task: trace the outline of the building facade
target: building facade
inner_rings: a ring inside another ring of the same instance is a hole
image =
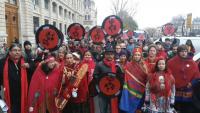
[[[34,45],[35,41],[35,34],[38,28],[42,25],[47,24],[51,24],[55,26],[62,31],[65,37],[67,36],[67,30],[68,26],[72,23],[77,23],[84,24],[85,14],[84,4],[85,0],[0,0],[0,43],[8,43],[8,45],[14,41],[14,40],[18,40],[22,43],[26,40],[27,40],[31,41]],[[91,8],[92,11],[88,13],[88,15],[94,10],[92,9]],[[92,15],[91,20],[93,17]],[[91,4],[94,5],[94,3]]]
[[[176,29],[176,34],[177,36],[181,36],[185,35],[186,28],[185,24],[185,20],[183,16],[177,16],[173,18],[171,22],[176,28],[177,30]]]
[[[84,15],[84,19],[83,24],[86,30],[87,31],[88,31],[93,27],[97,25],[97,10],[95,6],[95,2],[92,0],[84,0],[84,11],[85,9]]]
[[[193,19],[192,24],[192,31],[191,29],[192,34],[194,34],[196,36],[200,36],[200,17],[197,17]]]

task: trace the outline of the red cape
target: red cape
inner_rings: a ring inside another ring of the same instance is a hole
[[[39,65],[32,77],[32,79],[30,85],[29,91],[28,104],[29,107],[33,107],[34,111],[30,113],[41,113],[38,111],[42,111],[45,110],[44,113],[45,113],[47,108],[43,106],[45,103],[46,101],[46,104],[50,113],[59,113],[59,110],[56,108],[55,103],[55,98],[59,90],[59,87],[62,80],[62,76],[61,69],[62,68],[56,67],[48,74],[48,76],[42,71],[41,66],[42,65]],[[37,99],[36,93],[39,93],[39,97]]]

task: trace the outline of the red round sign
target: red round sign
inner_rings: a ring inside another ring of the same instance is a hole
[[[123,27],[122,22],[120,18],[114,15],[110,15],[112,16],[108,16],[103,22],[102,28],[106,34],[110,35],[111,36],[115,36],[122,33],[123,29],[122,30]]]
[[[89,36],[90,34],[91,39],[93,42],[93,43],[97,44],[101,44],[104,39],[105,35],[103,31],[100,26],[97,26],[93,27],[90,31]]]
[[[99,88],[101,92],[108,96],[114,95],[120,91],[121,85],[120,81],[115,77],[107,76],[103,77],[99,82]]]
[[[40,48],[45,49],[49,49],[47,50],[53,51],[59,48],[61,45],[63,41],[63,35],[61,31],[60,31],[55,27],[51,25],[44,25],[42,26],[37,30],[36,35],[36,42]]]
[[[127,31],[127,36],[130,38],[132,38],[134,34],[134,32],[130,30]]]
[[[174,34],[176,30],[174,25],[170,23],[165,24],[162,28],[163,34],[166,36],[172,36]]]
[[[70,39],[74,39],[78,41],[79,41],[83,38],[85,34],[85,30],[83,26],[81,24],[77,23],[74,23],[70,25],[67,30],[67,33]]]

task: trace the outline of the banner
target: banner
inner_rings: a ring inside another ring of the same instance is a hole
[[[192,13],[189,13],[187,16],[187,18],[186,27],[191,29],[192,25]]]

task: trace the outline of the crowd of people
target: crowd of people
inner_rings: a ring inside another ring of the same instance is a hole
[[[79,41],[70,40],[65,44],[61,45],[56,51],[42,50],[38,48],[34,50],[30,41],[25,41],[22,48],[22,45],[18,43],[13,43],[9,48],[3,50],[7,51],[0,61],[0,85],[4,86],[1,89],[5,95],[0,97],[4,100],[8,107],[8,113],[140,113],[144,112],[151,113],[171,113],[175,112],[182,113],[196,113],[200,111],[199,101],[200,85],[200,65],[191,59],[195,53],[195,49],[192,44],[191,40],[188,40],[185,45],[180,45],[174,40],[166,39],[165,42],[159,41],[155,43],[145,40],[136,40],[132,37],[127,40],[119,38],[107,37],[104,43],[96,45],[86,39]],[[122,88],[120,89],[120,93],[117,95],[112,97],[108,97],[100,92],[97,87],[100,79],[108,73],[114,73],[116,77],[120,78]]]

